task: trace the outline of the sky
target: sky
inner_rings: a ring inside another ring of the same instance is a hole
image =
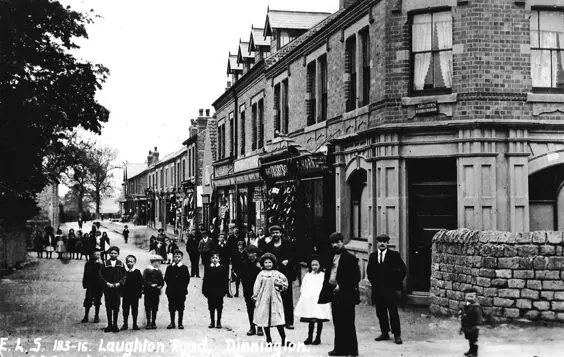
[[[78,57],[90,62],[103,64],[110,69],[110,76],[97,95],[98,101],[111,111],[109,122],[104,125],[101,136],[93,138],[101,144],[112,146],[119,151],[119,162],[144,163],[149,150],[157,147],[161,157],[181,147],[188,134],[190,119],[197,117],[199,108],[213,110],[212,103],[224,92],[228,78],[226,73],[228,52],[236,53],[240,39],[248,42],[251,25],[263,28],[268,5],[272,9],[335,12],[339,6],[339,0],[158,0],[59,0],[65,5],[82,12],[88,12],[92,9],[100,17],[87,27],[89,38],[76,42],[82,47],[75,53]],[[121,173],[116,173],[116,181],[121,182]]]

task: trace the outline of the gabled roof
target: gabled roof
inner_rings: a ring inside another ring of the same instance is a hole
[[[229,75],[236,71],[240,71],[241,72],[243,71],[243,67],[239,64],[237,60],[238,56],[236,55],[231,55],[231,53],[229,53],[227,69],[227,74]]]
[[[343,13],[347,9],[343,8],[328,16],[316,24],[310,29],[306,32],[277,51],[265,59],[265,66],[267,69],[285,57],[289,53],[297,47],[312,37],[322,29],[333,20]]]
[[[160,160],[153,165],[151,166],[160,166],[161,164],[165,164],[169,161],[171,161],[179,156],[181,156],[185,151],[186,153],[187,149],[184,145],[182,148],[175,151],[165,156]]]
[[[124,174],[124,178],[127,179],[131,178],[138,175],[146,169],[146,164],[144,163],[127,163],[125,166]]]
[[[270,36],[264,36],[264,29],[262,28],[256,28],[252,27],[251,30],[249,44],[249,51],[256,51],[258,46],[259,47],[270,47],[271,43],[271,41]]]
[[[285,29],[308,30],[321,21],[331,15],[330,13],[316,12],[289,11],[279,10],[272,10],[268,9],[267,15],[263,32],[264,36],[271,36],[273,29]]]
[[[239,44],[239,48],[237,58],[238,63],[242,63],[248,60],[252,62],[254,62],[255,55],[253,51],[249,51],[249,43],[247,42],[240,42]]]

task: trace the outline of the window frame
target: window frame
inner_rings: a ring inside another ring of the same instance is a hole
[[[357,50],[358,52],[357,43],[357,32],[348,37],[345,41],[345,56],[351,56],[351,63],[349,64],[350,68],[348,85],[349,87],[348,95],[345,99],[346,113],[357,109],[357,99],[358,95],[357,90],[357,64],[358,58]],[[352,45],[352,50],[348,47]],[[345,72],[347,69],[345,67]],[[346,64],[346,57],[345,62]]]
[[[306,65],[306,84],[307,92],[309,100],[305,102],[307,106],[306,111],[308,115],[306,119],[306,125],[308,126],[313,125],[317,123],[317,97],[316,93],[317,89],[317,58]]]
[[[531,8],[531,16],[534,11],[538,12],[538,27],[540,31],[540,12],[561,12],[564,16],[564,7],[556,6],[547,7],[545,6],[536,6]],[[541,47],[532,48],[531,42],[529,42],[530,46],[531,55],[529,57],[530,59],[531,77],[532,80],[532,51],[541,51],[546,50],[550,51],[551,56],[551,64],[550,68],[551,74],[551,83],[553,76],[552,56],[553,52],[557,53],[564,51],[564,48],[560,49],[557,48]],[[534,87],[531,81],[531,89],[533,93],[564,94],[564,86],[560,87]],[[563,65],[563,73],[564,71],[564,62]],[[531,36],[529,33],[529,41]],[[539,46],[540,46],[540,37],[539,39]],[[529,32],[531,29],[529,26]]]
[[[409,12],[408,16],[409,32],[409,41],[410,63],[410,76],[408,88],[410,96],[422,96],[446,94],[451,94],[452,92],[453,83],[451,83],[451,87],[447,88],[434,88],[419,90],[415,90],[414,80],[415,70],[415,54],[413,50],[413,21],[415,16],[425,14],[432,14],[444,12],[450,12],[452,20],[451,24],[453,28],[452,32],[453,34],[453,43],[450,51],[453,53],[454,41],[454,16],[452,16],[452,7],[448,6],[441,6],[432,8],[420,9]],[[446,49],[434,51],[432,50],[418,53],[424,53],[428,52],[435,53],[449,51]],[[452,73],[454,82],[454,52],[453,55],[453,66]]]
[[[239,115],[241,123],[240,122],[241,127],[241,131],[240,150],[240,154],[243,155],[247,152],[245,147],[246,143],[245,136],[246,135],[245,130],[246,110],[242,110]]]

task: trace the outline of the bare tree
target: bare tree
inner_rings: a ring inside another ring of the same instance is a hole
[[[117,150],[110,147],[105,146],[98,148],[94,148],[89,152],[90,160],[89,176],[91,187],[91,195],[96,207],[96,217],[100,219],[100,212],[101,202],[103,198],[111,196],[114,190],[112,183],[113,174],[112,171],[120,166],[118,166],[113,164],[117,157]]]

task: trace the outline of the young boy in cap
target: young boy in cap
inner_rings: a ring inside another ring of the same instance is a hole
[[[206,268],[210,263],[211,254],[213,243],[212,239],[209,236],[208,232],[204,231],[202,233],[201,231],[202,239],[199,241],[198,246],[198,251],[200,254],[202,258],[202,263]]]
[[[143,273],[145,299],[144,301],[147,323],[146,329],[156,329],[156,320],[159,302],[159,298],[161,290],[164,284],[164,280],[163,275],[160,269],[160,266],[162,259],[161,255],[153,254],[149,257],[151,265],[145,269]]]
[[[104,330],[104,332],[119,332],[117,321],[119,313],[121,291],[126,281],[126,273],[124,265],[121,261],[117,259],[120,251],[118,247],[112,245],[107,252],[111,258],[105,261],[100,273],[101,278],[104,284],[105,284],[104,293],[108,325]]]
[[[166,270],[164,280],[167,284],[166,291],[168,302],[171,323],[167,327],[167,329],[171,329],[175,328],[175,314],[178,310],[178,329],[184,329],[183,322],[183,312],[184,314],[186,296],[188,292],[188,287],[190,279],[190,274],[187,266],[182,264],[183,252],[177,249],[172,253],[173,257],[173,261],[172,265],[168,266]]]
[[[213,252],[211,255],[211,261],[205,271],[202,288],[202,292],[208,301],[208,308],[210,315],[210,323],[209,328],[222,328],[221,321],[223,305],[223,298],[228,292],[228,271],[226,267],[220,264],[220,256],[219,252]],[[215,311],[217,311],[217,323],[215,320]]]
[[[88,322],[88,317],[91,306],[95,305],[95,314],[94,321],[95,323],[99,322],[99,313],[101,302],[101,298],[103,293],[104,285],[100,277],[100,272],[102,268],[103,264],[100,258],[100,251],[94,251],[84,266],[84,271],[82,283],[84,289],[86,289],[85,298],[83,304],[85,311],[85,315],[81,322],[84,323]]]
[[[123,325],[120,330],[128,330],[128,319],[130,308],[131,310],[133,324],[132,326],[133,330],[139,330],[137,323],[139,300],[141,297],[143,290],[143,278],[140,271],[134,268],[136,261],[136,257],[132,255],[128,255],[126,258],[126,280],[122,294],[123,298],[122,305],[123,303]]]
[[[248,337],[258,333],[262,337],[262,328],[257,329],[253,322],[255,306],[255,301],[252,299],[254,286],[256,279],[262,268],[260,264],[258,255],[260,252],[257,246],[249,245],[246,249],[247,258],[242,261],[239,273],[242,283],[243,289],[243,293],[246,305],[250,327],[249,331],[247,333]]]
[[[477,344],[479,332],[479,326],[482,322],[483,314],[482,308],[476,299],[477,289],[473,287],[471,287],[464,290],[466,303],[462,310],[459,312],[461,320],[461,325],[460,334],[464,333],[465,338],[468,340],[469,346],[469,350],[464,355],[468,357],[474,357],[478,356],[478,346]]]
[[[125,243],[127,244],[129,235],[129,230],[127,225],[125,225],[122,234],[124,238]]]

